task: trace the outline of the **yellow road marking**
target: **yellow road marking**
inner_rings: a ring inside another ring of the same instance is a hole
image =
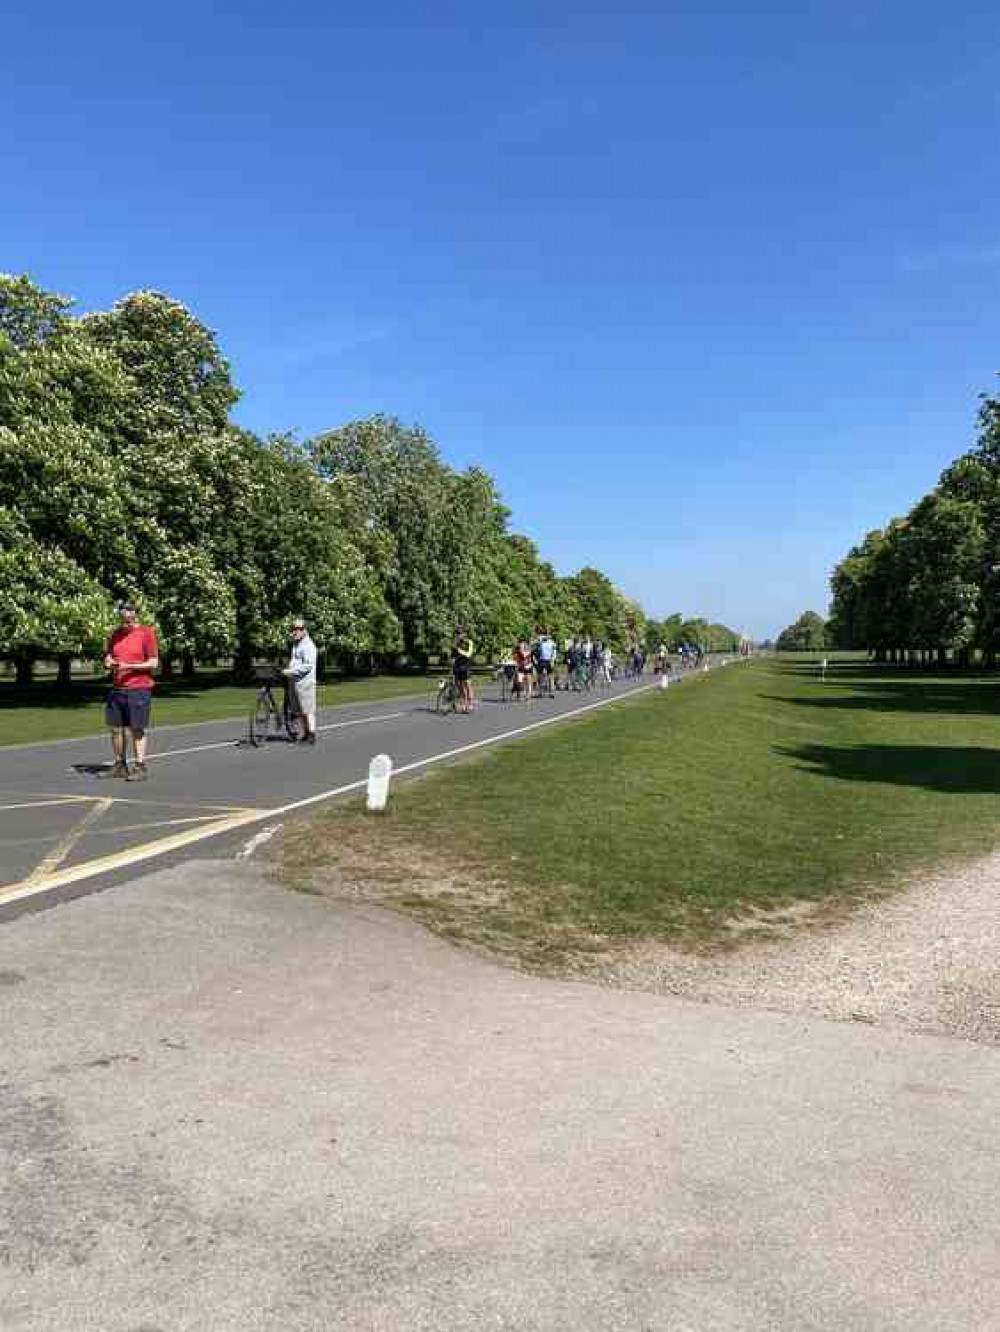
[[[92,836],[106,836],[124,835],[139,831],[197,823],[209,823],[216,817],[215,813],[202,815],[175,819],[169,819],[137,824],[128,824],[117,827],[99,829],[89,834]]]
[[[51,853],[45,857],[24,882],[30,885],[37,885],[39,881],[48,878],[64,861],[91,824],[110,809],[114,801],[110,798],[93,798],[94,802],[91,808],[57,844]]]
[[[49,875],[43,884],[38,877],[38,871],[24,880],[0,889],[0,905],[33,895],[42,890],[62,886],[103,873],[142,862],[204,839],[266,818],[271,811],[255,809],[207,824],[199,822],[200,826],[153,841],[138,849],[131,849],[109,854]]]

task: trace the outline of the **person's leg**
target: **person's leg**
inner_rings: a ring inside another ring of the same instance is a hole
[[[316,744],[317,691],[314,684],[296,686],[296,695],[299,711],[299,720],[301,731],[301,741],[310,744]]]
[[[104,774],[111,777],[124,778],[127,772],[126,752],[125,717],[122,710],[122,702],[117,691],[113,690],[108,693],[105,709],[105,720],[109,728],[113,754],[113,767]]]
[[[131,740],[135,763],[128,775],[129,780],[144,780],[147,775],[146,763],[147,743],[147,734],[151,701],[151,692],[143,690],[130,691],[127,702],[128,712],[126,731]]]
[[[114,763],[116,769],[124,767],[126,763],[126,732],[124,727],[117,725],[111,729],[111,735]]]

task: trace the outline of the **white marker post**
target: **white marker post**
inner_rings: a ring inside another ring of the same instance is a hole
[[[384,811],[387,801],[390,779],[392,772],[392,761],[389,755],[383,754],[374,756],[370,763],[367,790],[367,809],[372,812]]]
[[[661,674],[659,686],[660,690],[665,690],[668,688],[669,680],[665,671]]]

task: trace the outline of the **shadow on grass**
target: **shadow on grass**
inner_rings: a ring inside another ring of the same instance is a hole
[[[775,748],[776,752],[797,762],[801,770],[819,776],[857,783],[875,783],[916,787],[947,794],[1000,794],[1000,748],[865,744],[840,747],[816,744]]]
[[[762,696],[770,701],[810,708],[856,711],[865,710],[884,712],[940,713],[956,715],[1000,716],[1000,680],[995,673],[945,674],[940,671],[899,669],[899,673],[887,673],[885,667],[861,663],[829,667],[825,681],[820,681],[816,666],[782,666],[780,673],[815,682],[815,692],[805,695],[766,694]]]

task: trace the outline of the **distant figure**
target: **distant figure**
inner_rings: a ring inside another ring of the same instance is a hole
[[[820,664],[820,672],[821,680],[825,681],[827,669],[827,657],[822,657]]]

